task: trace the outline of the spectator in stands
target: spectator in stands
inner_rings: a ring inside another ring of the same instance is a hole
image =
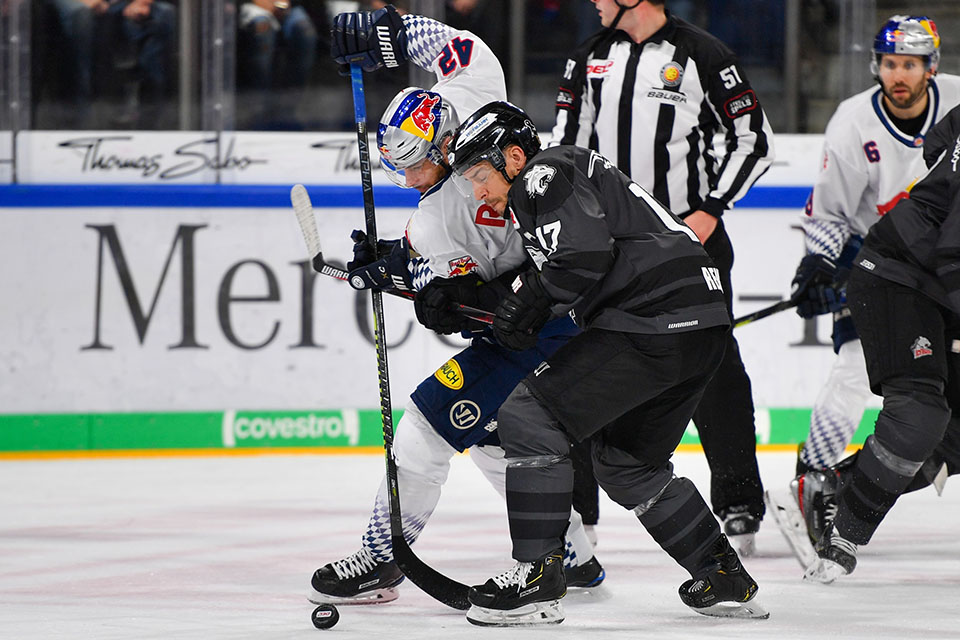
[[[251,0],[241,5],[238,23],[238,82],[240,90],[248,92],[247,100],[238,107],[242,128],[290,128],[297,127],[290,120],[277,120],[293,116],[307,81],[308,75],[315,62],[318,40],[317,30],[305,9],[298,3],[274,0]]]

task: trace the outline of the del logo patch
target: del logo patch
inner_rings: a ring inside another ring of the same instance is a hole
[[[911,348],[914,359],[917,359],[925,356],[929,356],[933,355],[932,346],[929,340],[922,336],[918,336]]]
[[[445,386],[454,390],[460,390],[463,386],[464,381],[462,372],[460,367],[456,360],[452,359],[444,364],[440,369],[435,372],[435,377]]]
[[[586,74],[588,78],[599,77],[603,77],[609,74],[614,64],[614,60],[590,60],[586,67]]]

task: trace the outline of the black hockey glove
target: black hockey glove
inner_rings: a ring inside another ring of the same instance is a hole
[[[806,319],[832,312],[839,311],[844,303],[838,283],[838,270],[836,264],[824,255],[818,254],[809,254],[803,258],[792,281],[791,292],[791,301],[797,302],[797,312],[799,316]]]
[[[343,71],[352,62],[360,62],[364,71],[371,72],[383,67],[395,68],[408,59],[406,47],[406,34],[402,19],[393,5],[388,5],[374,12],[367,11],[351,12],[338,14],[334,19],[331,31],[331,54]]]
[[[493,324],[493,330],[497,339],[502,345],[514,350],[520,351],[532,348],[537,344],[539,331],[551,317],[550,307],[552,302],[543,288],[538,274],[533,271],[528,271],[516,277],[512,285],[512,291],[505,296],[497,307]]]
[[[408,270],[409,248],[405,238],[387,241],[378,241],[376,257],[363,231],[355,230],[351,236],[354,240],[354,260],[347,264],[350,285],[356,290],[373,289],[385,290],[396,289],[410,292],[413,288],[410,275]]]
[[[419,322],[425,327],[443,335],[454,334],[462,331],[483,328],[479,324],[469,319],[457,308],[458,304],[474,305],[476,297],[476,290],[481,284],[479,279],[475,274],[450,278],[436,277],[418,292],[414,300],[415,311]]]
[[[351,234],[350,238],[354,241],[353,252],[353,259],[347,263],[347,270],[352,271],[368,265],[376,261],[389,255],[401,240],[378,240],[376,253],[374,251],[364,231],[360,230],[354,230]]]

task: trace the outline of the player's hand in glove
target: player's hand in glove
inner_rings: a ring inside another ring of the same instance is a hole
[[[513,283],[512,291],[505,296],[497,307],[493,324],[493,331],[498,341],[504,346],[519,351],[533,348],[537,343],[539,331],[551,317],[551,300],[545,291],[536,272],[529,271],[517,276]]]
[[[464,304],[460,299],[470,287],[476,289],[479,284],[479,278],[470,275],[451,278],[435,278],[416,294],[414,305],[417,318],[422,325],[440,334],[447,335],[469,330],[474,323],[458,309],[458,304]]]
[[[354,259],[347,264],[350,285],[356,290],[373,289],[385,290],[394,289],[408,291],[413,289],[408,269],[409,249],[405,238],[377,242],[377,251],[373,250],[364,232],[356,230],[350,235],[354,242]]]
[[[408,59],[406,47],[406,34],[402,19],[393,5],[387,5],[383,8],[372,12],[368,11],[350,12],[338,14],[334,19],[331,31],[331,54],[337,63],[345,67],[353,62],[359,62],[365,72],[372,72],[384,66],[390,68],[397,67]]]
[[[832,312],[839,311],[844,303],[837,281],[838,271],[836,264],[824,255],[818,254],[809,254],[803,258],[792,281],[791,292],[791,301],[797,302],[797,312],[799,316],[806,319]]]

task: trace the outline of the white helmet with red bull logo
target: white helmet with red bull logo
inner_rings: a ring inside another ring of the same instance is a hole
[[[940,58],[940,37],[934,21],[925,16],[916,16],[894,15],[881,28],[875,37],[873,47],[874,58],[871,63],[871,72],[878,76],[880,59],[885,54],[914,55],[923,57],[928,70],[936,74]]]
[[[447,166],[441,148],[446,137],[451,136],[460,123],[454,108],[437,93],[414,87],[403,90],[393,99],[385,111],[378,126],[377,143],[380,153],[380,164],[386,174],[394,183],[406,188],[405,170],[427,159],[435,164]]]

